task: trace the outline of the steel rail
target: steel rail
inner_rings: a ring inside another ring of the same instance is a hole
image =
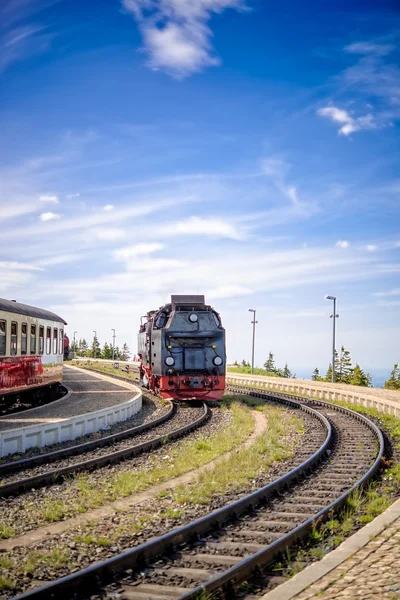
[[[158,418],[141,425],[91,441],[32,457],[10,462],[0,465],[0,480],[3,475],[57,461],[58,460],[84,453],[88,451],[110,445],[116,442],[138,434],[144,432],[165,422],[172,418],[176,412],[176,406],[171,402],[169,402],[170,406],[167,413]]]
[[[315,400],[316,404],[327,406],[343,413],[351,414],[354,418],[368,427],[375,435],[380,446],[375,461],[364,475],[350,488],[338,498],[310,518],[259,551],[218,575],[180,596],[179,600],[195,599],[203,592],[211,594],[218,590],[220,598],[229,598],[232,590],[246,580],[258,569],[269,564],[280,554],[296,542],[305,538],[316,523],[327,519],[329,514],[341,507],[346,501],[353,491],[364,485],[372,478],[379,468],[384,450],[384,440],[382,432],[370,419],[349,409],[323,401]],[[251,396],[262,397],[274,397],[275,393],[269,394],[257,391],[250,392]]]
[[[326,432],[326,438],[318,450],[302,463],[277,480],[246,496],[195,521],[116,556],[50,583],[17,596],[15,600],[22,600],[26,598],[35,598],[35,600],[49,600],[58,597],[73,598],[75,593],[80,597],[86,593],[91,595],[103,585],[111,582],[127,569],[138,567],[156,556],[165,552],[183,543],[197,538],[214,528],[218,528],[222,523],[247,511],[259,503],[268,499],[288,487],[293,482],[305,475],[323,460],[332,442],[332,429],[330,423],[324,416],[313,409],[292,399],[278,399],[283,404],[303,411],[315,417],[323,426]]]
[[[5,484],[0,486],[0,497],[5,497],[20,494],[27,490],[54,483],[70,474],[90,470],[119,462],[119,461],[129,459],[142,453],[159,447],[169,441],[174,440],[199,427],[209,419],[211,415],[211,409],[203,402],[203,414],[195,420],[171,432],[136,445],[109,454],[84,461],[55,470]]]

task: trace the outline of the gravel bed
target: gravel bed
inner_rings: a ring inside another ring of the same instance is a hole
[[[126,421],[119,422],[112,425],[97,432],[89,434],[67,441],[42,447],[31,448],[24,453],[10,455],[0,460],[0,464],[4,464],[18,460],[40,455],[68,448],[105,437],[149,422],[155,420],[165,414],[170,410],[170,405],[156,396],[147,394],[143,394],[143,400],[142,409]]]
[[[273,481],[295,467],[318,448],[325,437],[325,433],[321,426],[309,415],[293,411],[295,415],[303,417],[305,428],[304,436],[295,431],[290,441],[295,454],[290,458],[273,464],[267,473],[256,478],[246,485],[224,494],[215,494],[210,504],[204,505],[186,504],[176,507],[170,495],[149,500],[145,504],[137,505],[126,511],[102,519],[59,534],[35,545],[34,550],[40,553],[49,554],[57,549],[68,557],[66,563],[56,567],[43,564],[36,568],[34,574],[18,575],[18,591],[22,592],[32,587],[32,580],[34,576],[36,586],[77,571],[99,561],[104,560],[145,542],[152,537],[161,535],[201,517],[216,509],[224,506]],[[17,560],[17,564],[23,564],[32,548],[19,547],[13,549],[12,554]],[[135,530],[130,526],[137,518],[142,518],[143,525],[140,530]],[[103,538],[101,543],[93,543],[90,538]],[[291,413],[289,409],[281,409],[286,412]],[[173,513],[177,507],[179,512]],[[151,520],[147,519],[151,514]],[[117,539],[112,537],[118,535]]]
[[[78,513],[76,506],[78,499],[84,500],[84,496],[75,485],[76,479],[73,475],[61,483],[57,483],[51,486],[33,490],[15,498],[11,497],[0,499],[1,524],[13,527],[15,536],[47,524],[52,520],[64,520]],[[176,447],[179,441],[166,443],[160,448],[116,464],[100,468],[92,472],[81,475],[92,489],[93,484],[101,484],[102,489],[110,489],[109,477],[125,473],[133,473],[144,467],[151,467],[161,460],[167,460],[171,458],[168,454],[169,449]],[[204,410],[203,406],[191,407],[186,407],[179,405],[175,417],[154,429],[135,436],[134,444],[128,439],[118,444],[132,445],[167,434],[200,417]],[[212,419],[201,428],[188,434],[191,438],[210,435],[226,424],[229,415],[228,411],[214,409]],[[65,512],[64,516],[60,519],[46,519],[36,510],[58,501],[63,503]],[[30,471],[29,475],[46,470],[44,465]],[[22,478],[21,472],[16,475],[12,474],[8,480]],[[71,463],[76,457],[61,461],[64,466]],[[102,448],[95,452],[110,452],[110,448]],[[59,463],[50,464],[51,470],[55,470]],[[95,453],[91,452],[85,456],[92,458]]]

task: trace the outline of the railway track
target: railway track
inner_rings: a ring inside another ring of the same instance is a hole
[[[159,447],[167,441],[178,439],[204,424],[211,416],[210,408],[204,402],[199,409],[200,413],[188,423],[181,425],[177,415],[181,410],[170,401],[170,408],[167,413],[158,418],[141,425],[92,441],[65,448],[52,452],[0,465],[0,497],[15,496],[29,490],[46,485],[51,485],[64,479],[69,475],[118,463]],[[140,443],[132,444],[130,439],[141,435],[144,439]],[[90,459],[82,460],[80,455],[91,453]],[[113,447],[111,452],[107,451],[109,446]],[[144,434],[151,431],[154,435]],[[50,464],[54,464],[53,468],[49,469]]]
[[[221,598],[234,598],[239,585],[256,577],[259,583],[263,578],[263,569],[291,545],[309,533],[314,525],[328,516],[346,501],[351,492],[367,482],[378,470],[384,447],[383,437],[376,425],[366,418],[350,410],[323,402],[296,399],[285,395],[246,389],[246,394],[268,400],[274,400],[313,415],[326,429],[326,439],[315,453],[282,477],[251,494],[202,518],[105,561],[21,595],[17,599],[34,598],[38,600],[60,597],[97,599],[156,600],[200,598],[202,593]],[[243,388],[231,387],[230,391],[243,394]]]

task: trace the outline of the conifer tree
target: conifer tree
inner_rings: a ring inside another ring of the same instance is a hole
[[[101,358],[101,351],[99,342],[97,337],[95,336],[92,343],[91,348],[91,355],[92,357]]]
[[[101,352],[101,358],[105,360],[111,360],[112,358],[112,347],[106,341]]]
[[[86,356],[88,349],[88,345],[85,339],[84,338],[81,340],[79,340],[79,355],[84,357],[85,356]]]
[[[286,378],[292,378],[293,376],[293,375],[290,370],[287,363],[286,363],[282,373],[282,376]]]
[[[353,373],[352,362],[350,352],[342,345],[340,353],[339,365],[338,374],[337,380],[344,383],[350,383],[351,378]]]
[[[324,379],[325,381],[330,382],[332,381],[332,365],[333,364],[329,363],[329,366]]]
[[[275,372],[276,370],[274,358],[274,356],[273,354],[270,350],[268,359],[266,360],[264,364],[264,368],[269,372]]]
[[[315,368],[312,374],[311,379],[314,381],[321,381],[323,379],[320,375],[319,369],[317,368]]]
[[[358,364],[356,364],[353,371],[351,378],[349,382],[352,385],[362,386],[366,387],[370,387],[372,384],[371,376],[370,375],[365,373]]]
[[[384,386],[385,390],[386,389],[400,390],[400,370],[399,365],[397,362],[394,366],[389,379],[385,381]]]
[[[124,343],[120,356],[120,360],[123,361],[128,361],[130,356],[130,352],[127,344],[125,343]]]

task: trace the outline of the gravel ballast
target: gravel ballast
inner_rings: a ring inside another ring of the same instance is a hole
[[[228,504],[274,480],[293,468],[316,450],[326,436],[323,430],[310,415],[302,414],[305,430],[304,435],[295,431],[291,432],[290,446],[296,452],[291,458],[274,463],[267,473],[255,478],[247,484],[222,494],[215,494],[209,504],[203,505],[186,503],[177,506],[172,498],[172,492],[154,498],[144,504],[137,505],[126,511],[118,513],[93,523],[87,523],[71,531],[67,531],[34,545],[34,551],[39,555],[53,556],[56,551],[60,553],[60,559],[57,564],[48,565],[39,560],[32,573],[18,574],[18,591],[28,590],[32,585],[32,576],[36,586],[86,567],[95,562],[104,560],[142,543],[151,537],[160,535],[203,516],[216,509]],[[32,556],[33,548],[19,547],[13,550],[12,554],[18,565],[24,564],[28,556]],[[210,423],[203,428],[202,433],[215,422],[214,418]],[[282,409],[283,413],[294,414],[290,410]],[[197,485],[195,481],[190,485]]]

